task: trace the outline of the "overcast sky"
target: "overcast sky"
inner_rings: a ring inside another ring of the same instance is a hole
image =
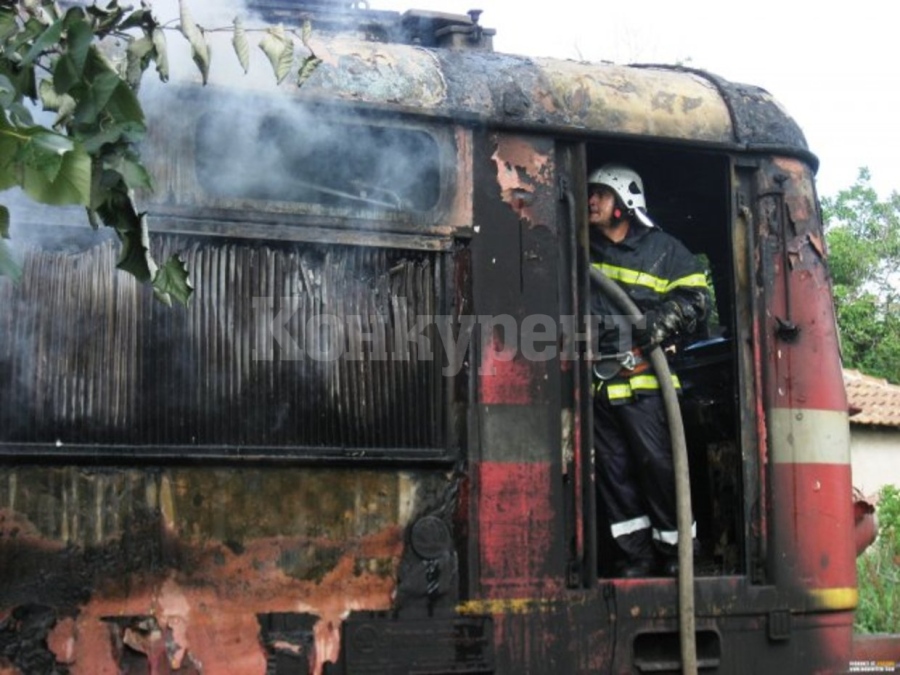
[[[757,85],[771,92],[802,127],[811,150],[820,158],[818,181],[820,195],[831,195],[853,183],[861,166],[868,166],[882,199],[900,188],[900,123],[895,121],[900,115],[900,36],[895,22],[887,18],[884,4],[875,5],[874,0],[858,0],[848,5],[829,5],[778,0],[759,0],[738,5],[709,0],[622,0],[618,2],[582,0],[553,0],[543,3],[518,0],[369,0],[370,9],[398,10],[419,9],[464,13],[470,9],[482,9],[481,25],[496,29],[495,50],[507,53],[623,63],[681,63],[710,71],[733,81]]]

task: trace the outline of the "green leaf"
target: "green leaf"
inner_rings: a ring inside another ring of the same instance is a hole
[[[54,89],[52,81],[46,79],[41,81],[39,88],[39,98],[45,110],[56,111],[58,110],[61,104],[61,97]]]
[[[99,203],[96,210],[104,224],[115,229],[122,245],[117,267],[130,273],[143,283],[153,281],[158,269],[149,249],[149,237],[145,215],[137,212],[126,185],[119,174],[113,171],[105,170],[95,186],[97,193],[96,199]]]
[[[266,34],[261,40],[259,45],[271,63],[277,82],[281,83],[290,71],[293,64],[294,52],[293,40],[285,34],[283,27],[279,26],[268,29]]]
[[[54,126],[58,128],[67,125],[73,116],[77,103],[73,97],[66,95],[60,97],[61,101],[57,112],[57,116],[54,122]]]
[[[126,71],[126,80],[129,86],[134,90],[138,88],[143,74],[155,49],[153,41],[149,38],[145,36],[131,41],[126,51],[127,64]]]
[[[4,205],[0,204],[0,238],[5,239],[9,239],[10,214],[8,208]]]
[[[26,193],[36,201],[51,205],[59,205],[74,204],[87,205],[90,199],[91,179],[91,158],[79,145],[70,151],[64,153],[60,164],[51,181],[45,168],[25,165],[23,175],[22,186]]]
[[[117,172],[121,175],[127,186],[131,189],[139,188],[152,189],[152,179],[146,168],[133,156],[119,155],[106,162],[107,167]]]
[[[118,268],[130,273],[143,283],[152,281],[157,271],[157,266],[149,249],[149,236],[145,218],[141,217],[135,227],[118,231],[122,247],[117,265]]]
[[[86,65],[84,87],[79,87],[71,93],[78,99],[75,115],[75,121],[80,125],[88,125],[96,123],[101,112],[107,105],[119,86],[124,83],[116,72],[110,68],[106,61],[99,52],[96,46],[92,46]]]
[[[17,126],[31,126],[33,123],[33,119],[30,111],[26,108],[22,102],[16,101],[8,107],[7,112],[10,117],[10,121]]]
[[[0,106],[4,109],[8,108],[17,98],[17,91],[15,86],[9,78],[2,74],[0,74]]]
[[[2,191],[21,184],[21,165],[16,159],[20,153],[24,141],[11,127],[0,126],[0,191]]]
[[[131,28],[135,28],[144,27],[149,20],[155,22],[149,9],[144,8],[135,11],[125,18],[119,26],[119,30],[127,30]]]
[[[179,0],[180,16],[180,30],[191,46],[192,58],[200,71],[204,86],[208,80],[210,57],[210,48],[201,29],[196,25],[184,0]]]
[[[36,68],[20,68],[16,63],[15,57],[19,55],[14,52],[7,51],[4,58],[0,58],[0,74],[4,75],[14,87],[17,100],[22,100],[25,98],[32,99],[36,98]]]
[[[243,25],[241,17],[235,17],[234,22],[234,30],[232,42],[234,49],[240,64],[245,74],[249,72],[250,60],[250,48]]]
[[[46,51],[54,49],[58,49],[58,45],[62,33],[63,25],[63,21],[56,21],[45,30],[41,34],[33,44],[23,59],[22,63],[22,67],[28,67],[40,56]]]
[[[5,151],[11,173],[9,177],[13,184],[19,184],[26,188],[29,181],[51,184],[55,182],[62,167],[65,156],[75,150],[76,146],[70,138],[50,131],[42,127],[37,126],[28,128],[8,129],[0,130],[0,149]],[[40,198],[45,203],[51,203]]]
[[[83,136],[80,139],[85,150],[90,154],[94,155],[105,145],[111,143],[135,143],[140,141],[144,136],[146,128],[143,124],[134,122],[122,122],[105,126],[101,131]]]
[[[305,20],[302,27],[301,38],[303,45],[309,49],[309,45],[308,43],[312,33],[312,26],[310,20]]]
[[[27,20],[19,31],[14,41],[12,41],[11,50],[17,52],[21,49],[30,45],[42,35],[47,29],[47,24],[32,17]]]
[[[34,128],[40,130],[33,135],[29,141],[25,143],[20,154],[20,159],[28,170],[39,172],[48,183],[55,181],[60,170],[65,154],[73,150],[74,144],[70,138],[53,133],[42,133],[44,129]]]
[[[138,125],[145,125],[145,118],[143,110],[133,90],[124,81],[120,80],[108,102],[107,111],[115,121],[128,122]]]
[[[3,6],[0,10],[0,43],[4,43],[13,35],[18,31],[18,25],[15,12],[13,10]]]
[[[193,291],[186,266],[178,255],[173,255],[157,272],[153,280],[152,284],[156,297],[170,307],[173,300],[186,305]]]
[[[71,54],[63,54],[57,61],[53,73],[53,85],[56,92],[61,95],[69,93],[73,88],[81,82],[83,69],[79,68]]]
[[[317,67],[322,63],[322,60],[312,55],[305,58],[301,63],[297,77],[297,87],[302,86],[309,78]]]
[[[21,269],[11,252],[5,241],[0,241],[0,276],[6,276],[11,278],[17,282],[21,277]],[[6,207],[0,204],[0,212],[6,211]]]
[[[64,20],[66,28],[66,53],[71,60],[76,72],[81,73],[84,68],[89,51],[95,37],[92,29],[85,19],[81,8],[74,7],[68,11]]]
[[[102,35],[116,28],[120,23],[124,14],[124,9],[119,7],[117,1],[113,0],[107,3],[105,7],[99,7],[95,2],[86,8],[89,15],[93,17],[98,35]]]
[[[76,103],[75,99],[67,94],[58,94],[49,80],[43,80],[40,85],[39,90],[39,96],[44,108],[48,110],[57,112],[57,116],[53,126],[58,128],[66,123],[68,119],[72,116],[76,107]]]

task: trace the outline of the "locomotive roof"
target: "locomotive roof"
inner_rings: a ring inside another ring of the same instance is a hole
[[[801,129],[769,93],[760,87],[735,83],[705,71],[673,65],[619,65],[496,53],[490,48],[494,31],[478,25],[478,11],[463,15],[416,11],[402,13],[355,9],[348,4],[299,3],[295,0],[255,0],[255,8],[271,21],[310,20],[313,30],[308,44],[322,63],[296,93],[304,99],[351,102],[358,105],[496,127],[511,126],[564,133],[636,137],[705,144],[751,151],[770,151],[802,156],[816,166]],[[223,83],[234,87],[233,78]],[[282,88],[297,87],[286,82]]]

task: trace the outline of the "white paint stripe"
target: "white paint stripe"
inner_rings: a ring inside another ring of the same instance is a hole
[[[648,516],[642,516],[630,520],[612,524],[611,529],[612,536],[615,538],[629,534],[644,529],[649,529],[651,524]]]
[[[849,419],[847,412],[795,408],[791,409],[773,409],[769,415],[770,460],[777,463],[850,464],[850,442]]]

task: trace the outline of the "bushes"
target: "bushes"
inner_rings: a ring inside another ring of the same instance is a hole
[[[885,485],[880,492],[877,510],[879,533],[877,541],[857,559],[859,602],[855,616],[855,630],[864,633],[900,633],[900,490],[892,485]]]

